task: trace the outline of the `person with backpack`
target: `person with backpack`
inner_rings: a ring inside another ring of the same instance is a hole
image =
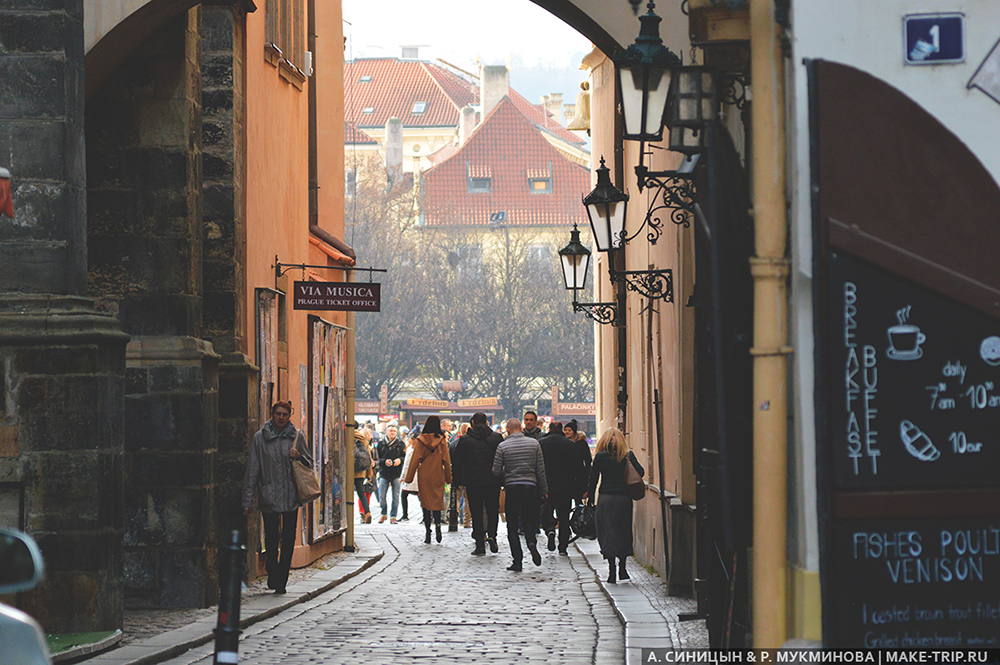
[[[364,523],[371,523],[370,504],[370,491],[366,492],[365,482],[371,483],[374,476],[375,463],[369,443],[364,431],[356,428],[354,434],[354,448],[353,452],[354,464],[354,481],[355,493],[357,497],[361,520]]]
[[[485,555],[487,543],[492,553],[498,553],[497,535],[500,482],[492,472],[492,464],[502,437],[488,426],[485,413],[477,412],[472,416],[470,429],[458,440],[454,454],[453,466],[454,484],[466,488],[471,513],[472,531],[475,547],[471,554],[476,556]]]

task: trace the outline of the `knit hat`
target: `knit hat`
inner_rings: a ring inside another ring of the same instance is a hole
[[[567,427],[571,429],[574,433],[578,432],[578,424],[576,420],[572,419],[565,424],[565,427]]]

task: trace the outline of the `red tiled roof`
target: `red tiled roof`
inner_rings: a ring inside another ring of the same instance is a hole
[[[344,135],[345,136],[344,140],[346,144],[377,144],[377,142],[364,132],[358,129],[356,125],[349,122],[345,122]]]
[[[359,127],[384,127],[389,117],[398,117],[406,127],[458,126],[460,108],[470,103],[476,103],[477,85],[435,64],[420,61],[391,58],[371,58],[345,62],[345,118]],[[426,102],[423,113],[412,113],[416,102]]]
[[[586,169],[568,160],[541,135],[532,119],[528,118],[511,98],[505,96],[455,154],[426,171],[421,179],[423,223],[429,226],[450,225],[490,225],[490,216],[503,211],[506,225],[552,225],[587,224],[581,197],[591,189],[589,174]],[[488,176],[492,179],[490,193],[468,193],[468,178]],[[552,177],[551,193],[532,193],[529,189],[529,177]]]
[[[565,128],[540,104],[533,104],[517,92],[511,88],[510,93],[511,99],[520,111],[540,129],[553,135],[561,140],[574,145],[582,145],[585,141]]]

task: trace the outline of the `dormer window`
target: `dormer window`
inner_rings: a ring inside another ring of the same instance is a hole
[[[363,75],[357,80],[362,83],[372,82],[372,76],[370,75]]]
[[[492,177],[468,177],[468,193],[490,193],[492,190]]]
[[[364,107],[361,112],[364,114],[372,114],[374,111],[374,107]]]
[[[530,194],[547,194],[552,192],[552,179],[547,177],[545,178],[529,178],[528,182]]]
[[[418,101],[413,104],[411,112],[413,114],[422,114],[426,111],[427,105],[427,101]]]

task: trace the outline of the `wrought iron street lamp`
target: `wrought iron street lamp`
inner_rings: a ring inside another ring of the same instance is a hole
[[[651,0],[647,5],[648,12],[640,17],[640,32],[635,42],[623,51],[619,51],[613,58],[618,73],[625,123],[623,138],[629,140],[661,142],[666,107],[671,87],[673,70],[682,64],[680,58],[663,44],[659,29],[660,17],[654,13],[655,3]]]
[[[623,247],[625,240],[624,227],[629,196],[614,186],[610,178],[610,171],[605,165],[605,161],[602,155],[597,171],[597,183],[593,191],[583,199],[598,251],[605,252]]]
[[[575,224],[569,242],[566,247],[562,248],[559,252],[563,273],[565,288],[573,292],[573,312],[583,312],[590,318],[596,322],[604,324],[615,324],[618,320],[618,307],[616,302],[577,302],[577,293],[585,288],[587,275],[589,270],[591,251],[580,242],[580,232]]]
[[[580,232],[574,223],[569,244],[558,251],[562,266],[565,288],[574,292],[585,288],[590,263],[591,251],[580,242]]]

